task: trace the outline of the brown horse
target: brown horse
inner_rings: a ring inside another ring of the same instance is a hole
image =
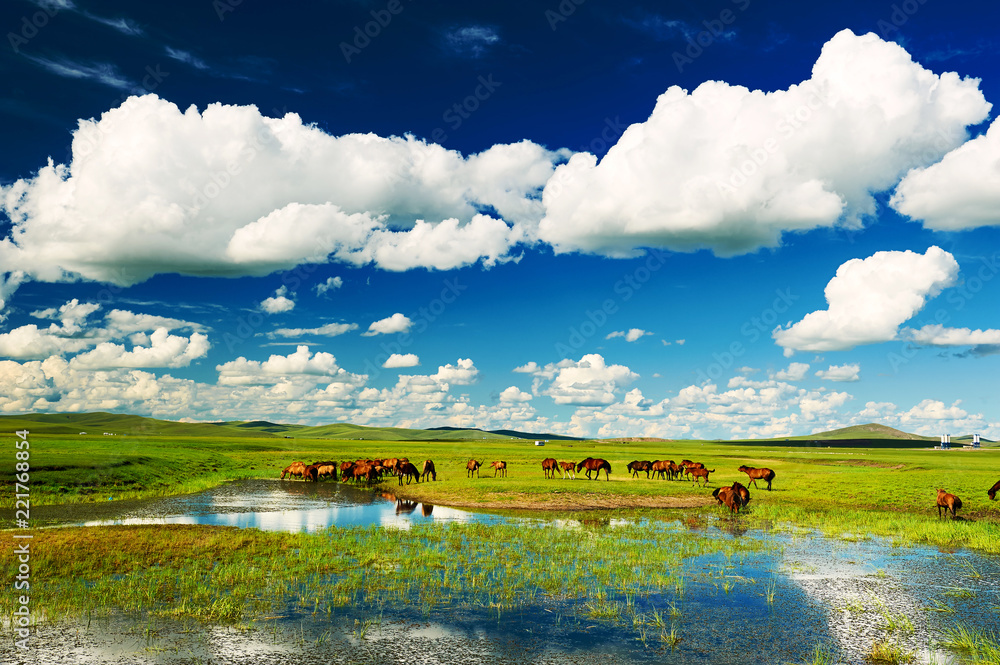
[[[426,481],[428,477],[436,482],[436,472],[435,467],[433,461],[428,459],[424,462],[422,471],[420,479]]]
[[[705,485],[709,483],[708,477],[710,473],[714,473],[716,470],[709,470],[705,468],[693,468],[689,467],[688,471],[693,480],[693,483],[697,485],[699,479],[704,479]]]
[[[479,470],[482,464],[482,462],[472,459],[466,464],[467,470],[467,477],[471,478],[474,472],[478,478],[479,474]]]
[[[757,487],[756,481],[759,479],[767,482],[767,490],[771,492],[771,484],[775,476],[775,472],[768,468],[759,468],[749,467],[745,465],[741,465],[737,470],[741,472],[747,473],[750,481],[756,489]]]
[[[494,468],[494,476],[495,478],[499,472],[500,477],[507,477],[507,463],[504,461],[495,461],[491,463],[491,467]]]
[[[420,480],[420,471],[411,462],[403,462],[397,466],[396,473],[399,479],[399,485],[402,485],[404,477],[407,479],[406,484],[408,485],[414,478],[419,484]]]
[[[283,470],[280,477],[281,480],[285,479],[287,474],[289,477],[294,476],[303,477],[306,466],[303,462],[295,462]]]
[[[735,515],[744,504],[742,497],[735,487],[722,487],[713,491],[713,497],[722,505],[724,505],[730,509],[731,513]]]
[[[666,460],[656,460],[651,463],[650,469],[652,472],[654,478],[658,477],[661,479],[665,479],[665,474],[670,474],[672,479],[671,466],[674,462]]]
[[[575,463],[571,462],[558,462],[563,474],[563,479],[565,479],[571,474],[573,475],[573,479],[575,479]]]
[[[638,477],[638,473],[645,470],[648,480],[652,466],[652,462],[648,461],[633,461],[628,464],[627,467],[633,477]]]
[[[337,480],[337,467],[335,463],[327,462],[317,463],[317,477],[321,478],[325,477],[330,478],[335,481]]]
[[[742,500],[743,505],[745,506],[749,503],[751,499],[750,494],[747,488],[738,482],[734,482],[731,488],[739,494]]]
[[[607,480],[610,480],[609,476],[611,469],[609,462],[600,458],[592,458],[588,457],[576,466],[576,472],[586,469],[587,479],[598,480],[601,470],[605,471]],[[596,475],[591,479],[591,472],[596,471]]]
[[[1000,492],[1000,480],[987,492],[990,500],[995,500],[997,492]]]
[[[940,519],[943,507],[946,515],[950,510],[953,520],[956,515],[956,510],[962,508],[962,502],[960,498],[952,494],[947,493],[944,489],[937,489],[937,505]]]
[[[304,469],[302,476],[304,480],[316,482],[318,481],[318,472],[319,466],[312,464]]]
[[[547,458],[542,461],[543,474],[545,478],[554,478],[557,472],[557,461],[553,458]]]

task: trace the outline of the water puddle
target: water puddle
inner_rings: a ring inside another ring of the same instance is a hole
[[[251,479],[229,482],[199,493],[146,500],[36,507],[31,511],[36,524],[54,526],[89,526],[155,524],[189,524],[254,528],[267,531],[310,532],[333,526],[342,527],[379,525],[406,528],[415,523],[438,522],[470,522],[493,523],[504,521],[503,517],[422,503],[398,500],[390,494],[381,494],[339,483],[311,483],[265,479]]]

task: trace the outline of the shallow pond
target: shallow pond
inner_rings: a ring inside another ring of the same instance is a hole
[[[268,531],[312,532],[331,526],[365,526],[374,525],[406,527],[410,524],[441,521],[496,523],[505,519],[495,515],[481,514],[423,503],[396,500],[391,494],[381,494],[335,482],[312,483],[266,479],[250,479],[230,482],[199,493],[146,500],[36,507],[32,512],[36,524],[94,526],[114,524],[193,524],[255,528]]]

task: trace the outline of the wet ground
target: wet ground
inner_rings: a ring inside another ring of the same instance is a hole
[[[876,640],[895,644],[919,663],[958,664],[956,655],[934,649],[947,628],[959,624],[1000,634],[1000,559],[963,551],[895,547],[882,540],[847,541],[826,539],[814,534],[746,530],[716,516],[693,522],[672,519],[668,511],[658,523],[663,529],[692,530],[712,538],[762,540],[764,551],[731,558],[718,554],[695,557],[684,562],[684,590],[645,597],[614,596],[607,599],[628,607],[616,617],[596,616],[590,599],[547,597],[529,605],[505,612],[461,599],[428,609],[417,605],[322,608],[307,613],[291,605],[281,616],[261,617],[250,628],[238,629],[146,616],[126,616],[38,625],[26,653],[16,650],[10,639],[0,643],[2,662],[47,663],[240,663],[293,665],[299,663],[658,663],[780,664],[813,662],[817,646],[835,662],[862,663]],[[478,520],[500,522],[509,518],[397,502],[334,484],[313,485],[254,481],[230,484],[207,493],[120,506],[120,514],[103,517],[119,524],[156,520],[251,526],[268,529],[310,531],[329,525],[385,524],[404,527],[414,520]],[[525,528],[579,528],[575,521],[533,522]],[[613,532],[620,520],[598,520],[589,524]],[[60,522],[90,523],[93,516],[57,516]]]

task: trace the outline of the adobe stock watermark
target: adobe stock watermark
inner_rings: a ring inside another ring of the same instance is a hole
[[[704,368],[697,371],[696,383],[700,385],[716,381],[733,368],[739,358],[745,354],[749,346],[754,344],[764,336],[769,334],[799,297],[789,288],[775,290],[775,297],[769,306],[765,308],[757,315],[752,317],[741,325],[740,332],[742,339],[733,340],[722,352],[712,352],[713,361]]]
[[[223,341],[231,354],[237,347],[258,334],[267,319],[265,315],[259,311],[251,310],[246,314],[235,317],[235,327],[223,333]],[[285,271],[281,274],[281,280],[283,285],[293,292],[302,286],[319,267],[315,264],[301,264],[292,269]]]
[[[675,51],[672,55],[673,61],[679,73],[683,73],[684,67],[691,64],[703,54],[707,48],[726,36],[726,27],[732,24],[737,20],[738,14],[728,7],[720,11],[717,19],[705,20],[700,24],[706,29],[693,36],[687,33],[686,37],[687,45],[683,52]],[[750,0],[730,0],[741,13],[746,11],[751,4]]]
[[[20,24],[16,32],[12,31],[7,33],[7,39],[14,53],[20,55],[20,48],[26,45],[44,29],[57,14],[66,7],[53,2],[39,4],[40,9],[32,14],[22,16]]]
[[[30,628],[33,618],[31,610],[31,554],[30,541],[33,536],[29,533],[20,533],[16,531],[12,535],[17,567],[12,586],[14,591],[22,594],[15,597],[13,616],[11,618],[11,624],[16,635],[14,643],[18,651],[29,651]],[[15,522],[17,530],[28,530],[30,526],[30,453],[29,430],[16,431],[14,458]]]
[[[389,26],[395,17],[402,13],[405,8],[401,0],[389,0],[383,8],[369,11],[372,20],[366,22],[362,25],[355,25],[350,42],[344,41],[340,42],[339,47],[342,54],[348,64],[382,34],[385,29]]]
[[[563,359],[576,355],[589,339],[596,335],[620,309],[620,304],[629,301],[666,263],[667,253],[654,248],[650,248],[642,264],[625,274],[612,285],[612,290],[617,297],[604,299],[597,308],[585,310],[579,322],[569,327],[567,338],[554,344],[555,352]]]
[[[481,108],[482,104],[491,98],[496,91],[503,83],[494,79],[493,73],[483,76],[478,76],[475,86],[470,94],[446,108],[442,115],[442,120],[451,131],[456,131],[477,111]],[[440,145],[449,139],[449,134],[441,127],[437,127],[430,134],[431,141]]]
[[[409,330],[404,333],[399,333],[393,341],[380,343],[381,352],[373,358],[366,358],[363,371],[371,379],[377,378],[382,373],[383,365],[393,354],[401,354],[413,345],[416,337],[423,333],[468,289],[467,285],[459,283],[458,278],[449,278],[443,280],[440,294],[408,316],[412,322]]]
[[[1000,254],[995,253],[989,257],[981,257],[979,265],[972,273],[949,291],[946,300],[950,307],[939,307],[934,313],[930,323],[919,322],[914,325],[947,325],[951,320],[952,314],[962,311],[1000,271]],[[886,359],[895,375],[915,357],[923,346],[910,340],[903,340],[898,350],[887,353]]]
[[[889,41],[891,32],[900,32],[901,27],[907,23],[920,9],[929,0],[904,0],[903,2],[891,4],[891,11],[887,19],[879,19],[876,25],[880,35],[884,40]]]
[[[131,107],[123,106],[129,97],[142,95],[153,92],[170,76],[170,72],[163,70],[158,62],[157,64],[145,66],[141,85],[133,88],[111,102],[110,108],[115,109],[115,113],[105,115],[93,126],[99,131],[82,134],[78,131],[74,133],[73,141],[69,147],[65,163],[69,163],[77,157],[85,157],[92,153],[101,139],[115,128],[128,117],[131,112]]]
[[[787,113],[775,123],[774,133],[754,148],[748,150],[746,158],[731,170],[726,180],[716,182],[717,193],[730,195],[743,186],[767,164],[782,148],[778,138],[789,139],[815,118],[818,113],[832,108],[836,103],[838,98],[832,95],[827,96],[815,90],[807,99],[793,110]]]
[[[565,22],[568,18],[574,14],[578,7],[582,5],[587,0],[562,0],[554,9],[548,9],[543,14],[551,30],[554,31],[558,28],[559,24]]]

